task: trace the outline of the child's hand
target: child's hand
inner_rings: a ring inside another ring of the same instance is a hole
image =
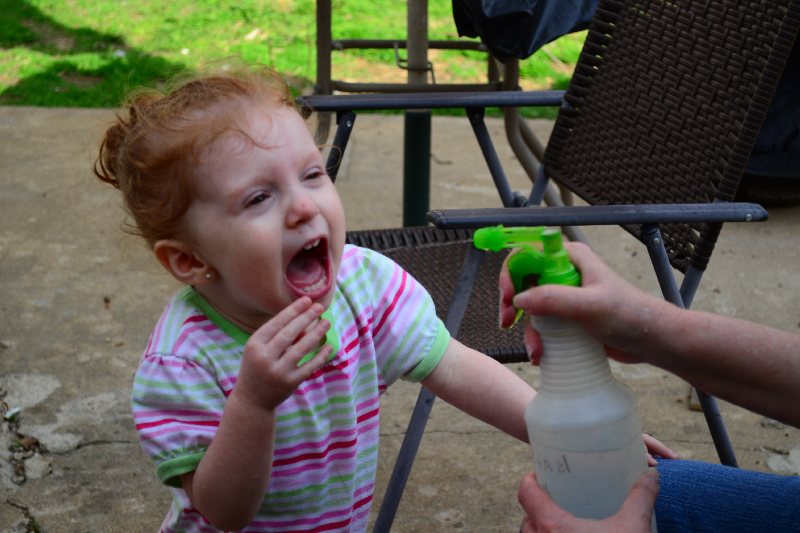
[[[657,462],[654,456],[670,459],[677,459],[678,455],[672,450],[660,441],[657,439],[643,432],[643,440],[647,450],[648,466],[656,466]]]
[[[293,393],[297,387],[323,365],[331,351],[331,346],[325,345],[314,358],[299,367],[298,363],[302,357],[314,350],[322,341],[331,323],[319,317],[324,311],[323,305],[312,303],[311,298],[303,297],[294,302],[254,332],[245,346],[242,364],[236,386],[237,391],[246,401],[265,409],[273,410]]]

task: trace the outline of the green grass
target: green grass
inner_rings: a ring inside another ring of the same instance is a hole
[[[130,90],[139,86],[159,86],[179,73],[199,71],[232,57],[266,64],[283,73],[296,93],[310,92],[315,78],[315,0],[241,0],[237,1],[183,0],[0,0],[0,105],[111,107],[119,105]],[[397,0],[333,0],[333,38],[403,39],[406,31],[405,2]],[[521,85],[525,88],[565,88],[583,41],[583,33],[562,37],[521,63]],[[394,51],[384,50],[333,52],[333,78],[354,81],[405,81],[406,73],[395,66]],[[479,52],[431,51],[437,83],[485,82],[485,56]],[[458,39],[449,0],[429,2],[429,37],[433,39]]]

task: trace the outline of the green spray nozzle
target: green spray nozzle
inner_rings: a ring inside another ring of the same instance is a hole
[[[558,229],[541,227],[519,227],[507,228],[501,225],[475,230],[473,237],[474,246],[479,249],[491,251],[499,251],[503,249],[518,249],[508,258],[507,267],[515,288],[515,293],[519,293],[534,284],[555,284],[580,286],[580,276],[572,263],[564,247],[561,233]],[[517,318],[522,313],[518,311]]]
[[[497,226],[482,228],[475,231],[473,237],[474,246],[479,249],[497,252],[504,249],[508,249],[519,248],[533,244],[542,242],[542,234],[545,229],[543,226],[531,227],[519,227],[507,228],[501,225]]]

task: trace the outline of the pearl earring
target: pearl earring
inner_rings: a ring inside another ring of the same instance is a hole
[[[210,272],[206,272],[205,275],[205,279],[207,280],[211,280],[213,278],[213,274]]]

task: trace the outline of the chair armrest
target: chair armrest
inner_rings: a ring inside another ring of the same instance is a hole
[[[461,229],[476,228],[501,224],[507,226],[560,226],[689,223],[749,222],[767,220],[768,212],[758,204],[737,202],[719,203],[612,205],[547,207],[462,209],[433,210],[428,213],[428,220],[441,229]]]
[[[494,91],[472,92],[430,92],[391,94],[377,93],[350,95],[311,95],[297,97],[297,103],[303,107],[308,107],[315,111],[320,111],[408,109],[509,107],[543,106],[548,107],[556,107],[561,106],[565,90],[545,90],[543,91]]]

